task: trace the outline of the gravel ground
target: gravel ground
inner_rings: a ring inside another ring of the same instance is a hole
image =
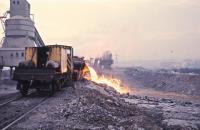
[[[175,72],[172,70],[149,70],[142,68],[125,68],[123,72],[121,73],[124,73],[124,80],[125,80],[131,84],[135,84],[135,85],[140,87],[141,88],[152,88],[159,91],[168,92],[175,92],[175,93],[198,97],[200,100],[200,75],[195,73],[183,73]]]
[[[7,80],[0,80],[0,104],[2,104],[10,100],[18,97],[21,96],[19,92],[16,90],[16,83],[15,81]]]
[[[152,76],[148,70],[148,72],[132,71],[127,75],[127,71],[122,70],[118,71],[113,75],[118,75],[124,82],[132,86],[132,93],[121,95],[111,88],[105,85],[100,85],[87,81],[81,82],[77,82],[75,89],[69,87],[64,89],[48,99],[40,106],[35,110],[24,118],[8,129],[19,130],[35,130],[33,129],[42,130],[83,130],[169,130],[200,130],[200,102],[199,97],[194,98],[192,94],[196,95],[197,92],[188,93],[188,88],[184,87],[189,84],[193,84],[191,87],[200,90],[195,86],[198,82],[198,78],[187,77],[184,75],[182,80],[182,75],[176,75],[169,76],[168,74],[164,76],[160,74],[156,77]],[[0,118],[0,125],[5,124],[9,121],[13,120],[25,111],[32,105],[37,102],[39,98],[43,98],[36,95],[20,101],[13,102],[8,106],[0,110],[1,117]],[[0,81],[0,104],[12,97],[19,95],[18,91],[16,91],[16,83],[5,79],[6,80]],[[177,76],[179,80],[178,84],[183,86],[184,91],[180,91],[181,87],[179,86],[174,88],[170,85],[175,83]],[[154,88],[153,83],[160,84],[165,78],[166,82],[165,89],[163,89],[158,85]],[[195,82],[191,81],[188,79],[195,79]],[[143,86],[148,83],[151,85],[149,86]],[[157,79],[161,75],[162,80]],[[171,79],[174,82],[170,82]],[[187,85],[184,85],[185,81]]]
[[[4,128],[4,127],[18,118],[23,114],[27,112],[42,101],[45,98],[37,95],[35,94],[37,93],[32,93],[34,94],[29,95],[29,97],[22,97],[5,105],[0,107],[0,129]]]
[[[26,117],[12,127],[11,129],[16,130],[30,129],[55,130],[53,129],[62,130],[74,130],[72,129],[81,130],[148,130],[155,130],[170,129],[174,130],[178,129],[183,130],[200,129],[200,104],[195,104],[191,102],[186,102],[162,98],[148,97],[143,97],[131,95],[121,95],[115,92],[114,90],[107,86],[100,86],[86,81],[81,83],[80,82],[76,83],[75,89],[71,88],[64,88],[63,91],[50,98],[38,108]]]
[[[5,80],[0,80],[0,97],[5,96],[3,95],[7,96],[9,94],[13,94],[18,92],[16,89],[16,83],[17,82],[13,81],[7,79]]]

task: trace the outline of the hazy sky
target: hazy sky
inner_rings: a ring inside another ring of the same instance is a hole
[[[85,56],[87,57],[100,55],[104,50],[110,50],[117,54],[121,61],[143,60],[166,59],[200,59],[200,0],[28,0],[31,4],[31,11],[35,16],[35,24],[42,37],[46,44],[62,44],[71,45],[74,47],[76,54]],[[0,14],[4,13],[6,9],[9,9],[9,0],[0,0]],[[1,36],[2,38],[2,28],[0,28]]]

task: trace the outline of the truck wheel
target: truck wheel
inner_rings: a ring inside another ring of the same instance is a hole
[[[49,86],[49,96],[53,96],[55,92],[54,84],[52,83],[50,83]]]
[[[21,83],[20,85],[19,83],[19,88],[20,92],[22,95],[23,96],[27,96],[29,87],[29,83]]]

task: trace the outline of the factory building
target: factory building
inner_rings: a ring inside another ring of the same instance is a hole
[[[29,47],[44,46],[44,44],[37,30],[34,25],[34,21],[31,18],[30,9],[30,5],[27,0],[10,0],[10,10],[6,12],[4,16],[1,17],[2,22],[3,20],[4,25],[4,29],[5,37],[3,37],[1,41],[0,56],[0,65],[1,69],[4,66],[9,67],[13,67],[17,66],[20,62],[24,60],[24,53],[25,47]],[[9,18],[8,19],[7,14],[9,14]]]

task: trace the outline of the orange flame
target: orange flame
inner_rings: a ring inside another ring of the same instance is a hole
[[[104,76],[98,76],[95,70],[91,67],[87,65],[85,69],[87,69],[89,71],[90,75],[91,76],[86,75],[85,78],[88,80],[90,80],[96,83],[101,84],[105,84],[113,88],[118,92],[121,94],[129,93],[130,91],[128,87],[124,86],[121,85],[121,80],[120,80],[113,78],[110,77],[108,78]]]

